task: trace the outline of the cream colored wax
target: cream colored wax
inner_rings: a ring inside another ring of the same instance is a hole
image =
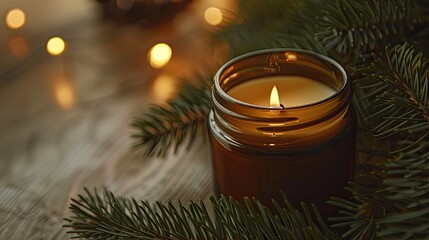
[[[238,85],[229,90],[227,94],[236,99],[243,102],[259,106],[270,107],[270,96],[273,86],[277,87],[281,104],[285,107],[292,107],[301,106],[313,103],[318,102],[329,97],[335,93],[335,90],[329,86],[312,79],[300,76],[272,76],[270,77],[265,77],[253,79]]]

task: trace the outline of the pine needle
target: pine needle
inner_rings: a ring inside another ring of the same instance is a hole
[[[68,233],[74,238],[99,239],[220,239],[307,239],[311,240],[334,239],[339,239],[337,235],[328,228],[320,218],[317,210],[310,210],[306,205],[302,204],[304,214],[293,208],[285,197],[286,208],[277,207],[277,212],[272,212],[256,200],[247,200],[247,209],[243,208],[240,203],[231,198],[222,197],[218,200],[211,196],[212,208],[215,214],[210,216],[206,207],[203,203],[190,202],[186,207],[179,203],[177,207],[169,201],[166,205],[157,201],[153,206],[145,202],[137,203],[136,199],[120,198],[107,190],[101,191],[95,189],[91,191],[85,189],[85,195],[79,195],[77,199],[73,199],[70,206],[71,216],[65,220],[69,223],[63,226],[69,229]],[[278,221],[280,214],[282,221]],[[281,206],[276,201],[276,206]]]
[[[198,75],[195,77],[204,83],[199,86],[188,84],[183,85],[178,96],[174,99],[168,102],[165,106],[153,105],[143,112],[141,116],[135,119],[132,124],[136,131],[136,133],[132,135],[135,140],[134,148],[142,151],[145,156],[165,156],[169,150],[173,149],[175,153],[176,150],[183,145],[190,146],[196,137],[198,132],[205,134],[207,116],[211,106],[211,100],[208,81],[209,77],[203,77]]]
[[[334,50],[339,53],[344,54],[352,53],[358,56],[363,53],[382,47],[387,42],[393,43],[403,41],[403,37],[412,32],[416,27],[416,25],[423,22],[423,15],[421,10],[414,0],[371,0],[360,1],[338,0],[326,0],[326,10],[324,14],[318,18],[317,26],[315,30],[315,34],[328,51]]]

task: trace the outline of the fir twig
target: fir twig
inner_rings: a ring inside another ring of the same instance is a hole
[[[331,199],[330,203],[340,208],[339,212],[340,216],[331,218],[335,222],[334,227],[348,227],[349,229],[342,237],[349,239],[426,239],[429,234],[429,172],[427,166],[429,166],[429,142],[425,141],[417,144],[413,143],[417,151],[396,153],[389,156],[387,161],[377,166],[383,168],[384,177],[380,179],[382,183],[378,188],[369,188],[355,183],[350,186],[349,190],[354,196],[352,200],[347,200],[335,198]]]
[[[417,24],[422,22],[423,15],[421,10],[414,0],[375,0],[369,1],[327,0],[325,13],[318,18],[319,21],[315,30],[315,34],[328,51],[334,50],[339,53],[343,54],[352,53],[358,55],[373,50],[377,47],[381,47],[387,42],[392,43],[405,40],[402,38],[415,29]]]
[[[273,39],[268,40],[267,44],[265,45],[268,47],[282,47],[304,49],[313,51],[324,55],[328,55],[328,53],[322,44],[309,33],[305,32],[302,36],[297,37],[293,35],[282,33],[277,34]]]
[[[304,1],[300,0],[278,1],[245,0],[240,2],[238,11],[232,14],[235,21],[224,28],[223,30],[212,37],[213,42],[228,41],[233,57],[253,50],[258,50],[269,47],[278,46],[286,37],[288,44],[279,46],[283,47],[301,47],[300,40],[307,37],[305,35],[309,32],[309,28],[314,27],[310,24],[322,4],[319,0],[310,0]],[[305,49],[313,49],[310,46]],[[307,46],[313,45],[309,43]]]
[[[363,68],[359,70],[365,78],[356,80],[356,87],[364,90],[365,94],[359,98],[360,103],[366,111],[366,122],[372,130],[375,136],[381,138],[392,137],[390,136],[401,134],[403,140],[411,138],[416,142],[428,139],[429,129],[429,59],[420,52],[416,52],[413,46],[407,44],[403,44],[395,47],[386,49],[384,56],[375,58],[368,67]]]
[[[195,76],[203,83],[199,86],[188,84],[183,85],[178,96],[174,99],[170,101],[164,106],[154,105],[145,110],[144,113],[133,121],[132,125],[138,132],[132,135],[136,141],[134,145],[135,149],[143,150],[145,156],[164,156],[173,147],[175,152],[184,142],[188,146],[192,143],[199,131],[204,132],[206,126],[205,122],[211,105],[211,101],[209,85],[211,79],[207,77]]]
[[[425,239],[429,234],[429,190],[428,67],[428,58],[408,44],[390,47],[404,39],[412,39],[428,52],[427,45],[421,45],[426,34],[422,34],[423,38],[415,35],[428,32],[428,28],[420,23],[427,20],[427,3],[422,0],[368,0],[363,2],[343,0],[326,0],[325,5],[310,1],[292,1],[292,8],[288,8],[287,1],[272,1],[268,4],[255,1],[243,1],[241,5],[242,21],[230,26],[224,36],[236,53],[269,46],[306,48],[352,61],[369,51],[376,50],[376,55],[363,61],[371,64],[359,69],[356,75],[362,79],[354,79],[356,90],[355,103],[361,116],[360,127],[375,135],[374,149],[363,149],[367,153],[373,155],[362,168],[366,171],[358,173],[367,181],[375,182],[370,185],[363,182],[351,183],[348,189],[354,196],[350,199],[331,198],[330,203],[340,208],[338,216],[333,218],[336,227],[347,228],[342,237],[350,239]],[[263,239],[281,238],[290,239],[335,239],[339,238],[316,215],[315,219],[304,204],[302,213],[292,208],[288,202],[283,209],[277,203],[275,215],[256,201],[246,200],[244,207],[231,199],[212,200],[212,217],[202,203],[191,203],[187,206],[157,203],[153,206],[145,202],[119,198],[108,192],[101,194],[88,192],[72,203],[68,227],[75,238],[140,239],[162,238],[167,239]],[[210,105],[207,88],[190,87],[190,91],[169,102],[166,107],[155,106],[134,123],[140,133],[136,135],[138,143],[147,147],[148,155],[163,155],[173,146],[177,147],[184,142],[185,136],[190,134],[191,141],[195,133],[193,126],[202,126]],[[415,2],[422,6],[423,14]],[[350,62],[340,61],[345,66]],[[314,15],[321,16],[316,21]],[[390,46],[383,52],[386,45]]]
[[[354,196],[352,201],[333,198],[330,203],[341,208],[340,217],[331,218],[338,223],[333,226],[343,227],[347,225],[350,229],[342,236],[357,239],[370,239],[374,237],[386,239],[421,239],[429,236],[429,136],[429,91],[428,87],[429,75],[429,59],[420,52],[415,51],[414,47],[407,43],[386,49],[384,56],[375,58],[368,67],[359,69],[365,77],[357,81],[357,87],[364,88],[369,86],[368,91],[357,91],[366,94],[358,96],[361,105],[367,120],[367,124],[379,141],[384,139],[383,143],[375,142],[376,149],[371,153],[383,156],[383,161],[374,161],[368,163],[372,173],[372,177],[380,182],[380,186],[370,187],[365,187],[359,184],[352,184],[349,190]],[[390,141],[388,145],[385,140],[388,136]]]
[[[106,190],[102,192],[85,190],[85,195],[79,195],[77,199],[73,199],[70,207],[72,214],[67,220],[68,224],[63,226],[71,229],[67,232],[75,238],[98,239],[217,239],[221,240],[230,239],[306,239],[310,240],[339,239],[337,235],[325,225],[316,209],[310,210],[307,205],[302,204],[303,211],[295,210],[286,199],[284,209],[279,203],[272,201],[276,207],[275,214],[255,199],[251,200],[246,197],[244,207],[238,202],[231,198],[221,197],[220,199],[210,198],[212,215],[202,202],[190,202],[186,207],[180,203],[176,206],[171,202],[165,203],[157,202],[153,205],[143,201],[139,203],[135,199],[121,198]]]

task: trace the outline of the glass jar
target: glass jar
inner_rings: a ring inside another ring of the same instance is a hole
[[[271,198],[280,201],[284,200],[280,191],[284,191],[289,200],[296,206],[301,201],[316,204],[324,216],[332,210],[325,202],[332,196],[344,197],[346,193],[344,188],[353,175],[355,156],[355,142],[356,126],[355,115],[351,105],[351,94],[350,84],[345,71],[337,62],[325,56],[306,50],[278,48],[252,52],[238,57],[228,62],[219,69],[214,78],[214,85],[212,89],[212,109],[209,115],[209,127],[215,191],[217,195],[231,196],[240,201],[244,196],[255,197],[268,206],[271,206]],[[273,76],[299,76],[314,80],[333,89],[334,93],[330,96],[311,103],[282,108],[256,105],[233,98],[227,93],[233,88],[255,79]]]

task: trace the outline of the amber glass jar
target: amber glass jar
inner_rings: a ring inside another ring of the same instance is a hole
[[[291,202],[296,205],[301,201],[316,204],[324,215],[329,214],[330,208],[325,202],[332,196],[345,196],[344,187],[352,177],[355,155],[355,115],[351,106],[351,93],[350,84],[345,71],[338,63],[327,57],[310,51],[295,49],[268,49],[245,54],[228,62],[219,69],[215,76],[212,91],[213,108],[209,115],[209,125],[215,189],[216,193],[231,196],[238,200],[246,196],[256,197],[267,205],[271,205],[271,199],[283,200],[279,189],[284,191]],[[332,88],[334,93],[328,97],[312,103],[283,108],[255,105],[235,99],[227,93],[232,89],[251,80],[269,76],[299,76],[311,79]]]

